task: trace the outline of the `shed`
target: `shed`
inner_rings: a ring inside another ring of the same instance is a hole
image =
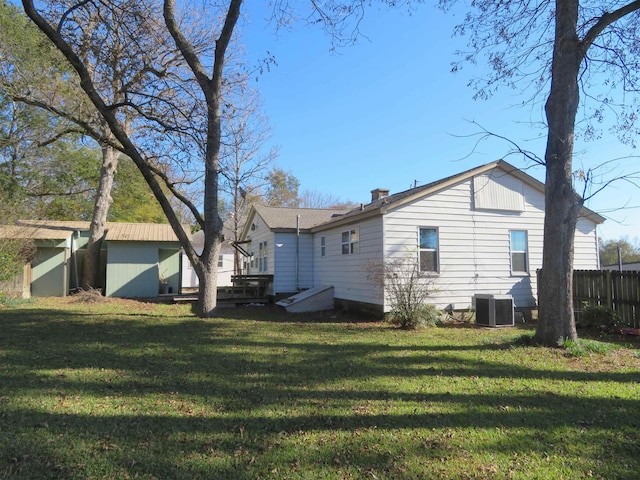
[[[108,222],[101,252],[101,271],[100,276],[105,296],[128,297],[153,297],[158,295],[161,283],[165,282],[176,294],[180,289],[180,245],[169,224],[147,224]],[[13,226],[0,226],[0,238],[22,239],[33,243],[36,248],[36,255],[30,266],[30,286],[22,296],[65,296],[80,285],[79,277],[88,239],[90,222],[24,220]]]
[[[18,239],[30,242],[35,248],[35,255],[31,263],[24,268],[24,279],[25,287],[22,293],[22,297],[66,296],[73,287],[78,285],[78,260],[77,251],[86,246],[88,236],[82,233],[88,222],[62,222],[24,221],[17,225],[0,225],[0,239]]]
[[[153,297],[161,293],[178,293],[180,289],[180,245],[170,225],[163,224],[108,223],[105,238],[107,246],[106,276],[105,295],[117,297]]]

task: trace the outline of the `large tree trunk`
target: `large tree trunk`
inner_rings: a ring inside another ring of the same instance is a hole
[[[201,255],[199,268],[195,268],[199,278],[199,292],[198,301],[196,307],[196,313],[199,317],[206,318],[217,316],[217,263],[220,250],[220,242],[211,242]]]
[[[100,280],[98,277],[100,262],[100,253],[106,226],[107,217],[112,200],[111,194],[114,178],[118,163],[119,152],[114,148],[107,145],[102,145],[102,163],[98,188],[96,194],[86,254],[84,259],[84,263],[81,287],[85,290],[98,287]]]
[[[539,319],[534,341],[537,345],[560,346],[568,339],[577,340],[573,307],[573,252],[575,229],[582,201],[572,187],[572,163],[575,121],[579,100],[578,74],[583,56],[582,49],[576,31],[578,15],[578,0],[556,0],[556,35],[552,69],[551,91],[545,107],[548,124],[548,136],[545,156],[546,174],[544,237],[542,270],[538,287],[539,305]]]

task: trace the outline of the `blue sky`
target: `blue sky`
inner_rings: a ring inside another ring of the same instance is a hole
[[[450,72],[455,50],[465,48],[464,39],[452,38],[453,27],[463,16],[446,15],[431,6],[422,6],[409,15],[402,11],[370,8],[359,28],[365,37],[356,44],[331,53],[331,41],[321,30],[298,23],[293,30],[274,33],[274,27],[263,20],[268,13],[255,11],[256,0],[246,3],[247,18],[242,28],[242,40],[250,62],[273,54],[278,64],[260,76],[257,82],[273,131],[272,143],[280,147],[278,166],[293,173],[301,182],[300,190],[315,190],[358,203],[370,201],[370,191],[377,187],[390,189],[392,193],[407,189],[417,182],[423,184],[502,158],[520,168],[530,167],[521,156],[505,157],[512,147],[507,142],[495,139],[478,143],[480,127],[508,138],[543,158],[546,131],[537,127],[544,118],[542,104],[524,103],[529,98],[504,86],[491,100],[473,100],[473,90],[467,86],[469,78],[482,72],[481,67],[466,66],[463,71],[455,74]],[[626,182],[618,182],[592,199],[588,206],[609,219],[599,230],[603,239],[640,238],[640,190]],[[577,143],[574,168],[594,166],[607,160],[638,155],[635,151],[620,144],[615,137],[605,135],[599,142]],[[640,165],[638,158],[626,158],[613,163],[611,176],[634,171],[634,163]],[[544,179],[544,167],[537,166],[526,171],[540,180]]]

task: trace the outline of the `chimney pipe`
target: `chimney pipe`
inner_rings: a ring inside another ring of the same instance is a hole
[[[372,202],[386,197],[389,196],[389,189],[375,188],[377,189],[372,190],[371,193],[372,196],[371,199]]]

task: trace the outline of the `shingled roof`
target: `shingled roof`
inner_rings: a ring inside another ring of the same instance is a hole
[[[342,215],[336,216],[326,222],[314,226],[313,231],[317,231],[352,221],[356,219],[360,219],[385,213],[390,210],[423,197],[437,192],[458,183],[493,170],[498,169],[507,174],[512,175],[544,194],[545,188],[544,184],[517,168],[502,160],[498,160],[433,182],[375,200],[367,204],[363,204],[359,207],[351,210]],[[604,223],[604,218],[583,206],[581,210],[581,215],[588,218],[597,223]]]
[[[321,209],[299,208],[275,207],[260,205],[254,205],[254,210],[264,221],[270,229],[277,230],[283,230],[296,229],[298,226],[298,215],[299,217],[299,226],[301,230],[308,230],[313,227],[331,220],[331,219],[344,214],[349,210],[341,209]]]

